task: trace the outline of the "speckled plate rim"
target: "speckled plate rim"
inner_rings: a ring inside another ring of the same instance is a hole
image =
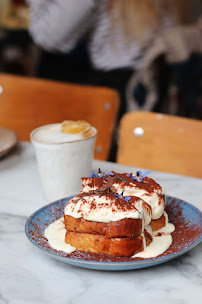
[[[202,240],[202,232],[198,239],[194,243],[189,246],[182,249],[166,256],[142,260],[127,262],[114,262],[92,261],[80,259],[75,258],[63,257],[59,254],[53,253],[39,245],[29,237],[29,225],[34,217],[38,214],[49,208],[59,202],[65,200],[65,203],[73,197],[68,197],[48,204],[37,210],[29,217],[25,225],[25,233],[28,239],[32,244],[45,253],[52,257],[64,262],[77,266],[88,268],[87,265],[92,266],[96,266],[90,269],[105,270],[114,270],[108,267],[112,267],[116,270],[124,270],[141,268],[153,266],[160,264],[173,259],[184,254],[192,249],[199,244]],[[198,208],[191,204],[187,202],[177,198],[169,196],[166,196],[166,201],[172,200],[174,199],[179,200],[180,204],[184,204],[193,209],[193,211],[200,215],[202,218],[202,212]],[[103,269],[99,267],[107,267]],[[118,269],[115,267],[122,267]]]

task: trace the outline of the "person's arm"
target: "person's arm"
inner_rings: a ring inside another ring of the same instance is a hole
[[[30,32],[32,36],[34,41],[43,48],[47,50],[58,51],[66,52],[73,48],[79,39],[90,29],[91,23],[92,18],[88,18],[91,15],[95,5],[96,0],[30,0],[26,0],[30,7],[31,18],[30,23]]]

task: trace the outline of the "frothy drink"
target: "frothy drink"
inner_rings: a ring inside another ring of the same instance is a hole
[[[31,134],[31,140],[34,146],[42,184],[46,199],[49,201],[53,201],[79,193],[81,185],[80,178],[83,176],[88,176],[92,169],[93,151],[95,139],[98,131],[93,127],[88,127],[85,131],[70,133],[62,132],[62,126],[61,122],[56,124],[46,125],[36,129]]]

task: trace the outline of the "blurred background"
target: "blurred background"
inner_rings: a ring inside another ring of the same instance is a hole
[[[85,46],[85,40],[88,39],[87,34],[77,41],[67,54],[63,51],[43,47],[42,43],[35,43],[36,39],[32,38],[37,36],[30,33],[31,7],[34,11],[34,1],[14,0],[0,0],[0,72],[21,75],[29,77],[37,77],[58,80],[64,82],[83,83],[108,86],[109,80],[109,86],[119,90],[122,100],[122,104],[119,117],[125,112],[130,109],[131,98],[134,99],[134,108],[132,104],[131,109],[144,109],[144,103],[146,103],[147,88],[143,84],[138,82],[133,73],[138,66],[138,71],[141,71],[141,64],[131,68],[125,67],[123,72],[116,68],[105,74],[99,69],[98,73],[91,60],[88,51]],[[202,119],[202,62],[200,52],[190,52],[187,59],[173,62],[165,59],[165,55],[161,55],[155,58],[155,79],[157,86],[157,94],[155,102],[149,107],[151,111],[176,115],[198,119]],[[202,10],[202,0],[194,0],[189,3],[191,7],[189,13],[191,17],[191,25],[199,20]],[[35,2],[41,2],[37,0]]]

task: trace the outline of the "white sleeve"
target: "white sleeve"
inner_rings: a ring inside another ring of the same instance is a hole
[[[59,51],[66,52],[73,48],[79,39],[88,31],[92,24],[92,19],[91,17],[96,1],[94,0],[32,0],[27,0],[27,2],[30,7],[30,32],[32,37],[35,42],[43,48],[47,50]]]

